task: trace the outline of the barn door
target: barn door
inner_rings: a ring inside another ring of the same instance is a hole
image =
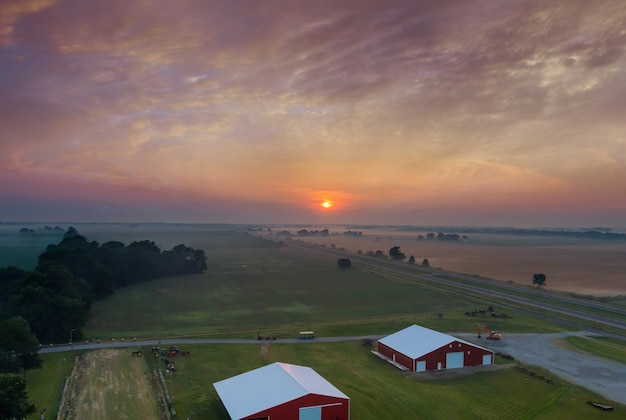
[[[492,364],[492,361],[491,354],[485,354],[484,356],[483,354],[483,359],[482,364],[484,365],[488,365]]]
[[[451,353],[447,353],[446,356],[446,369],[459,368],[463,367],[464,365],[464,352],[455,352]]]
[[[321,420],[322,416],[322,407],[306,407],[304,408],[299,408],[299,419],[297,420]]]

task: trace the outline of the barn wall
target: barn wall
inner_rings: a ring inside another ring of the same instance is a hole
[[[494,354],[491,351],[456,341],[452,341],[452,342],[433,351],[415,360],[418,361],[426,361],[426,370],[436,370],[439,362],[441,363],[442,369],[446,369],[446,354],[450,353],[463,351],[464,355],[464,366],[471,366],[482,365],[483,355],[488,354]]]
[[[340,405],[327,406],[322,408],[322,420],[349,420],[349,399],[345,399],[322,395],[313,394],[309,394],[305,396],[254,414],[244,419],[251,419],[269,416],[271,420],[278,419],[298,419],[299,415],[299,408],[304,407],[322,406],[330,404],[335,404],[340,403]]]
[[[382,343],[378,342],[377,351],[381,354],[393,360],[395,354],[395,361],[400,364],[404,366],[410,370],[414,370],[413,365],[413,360],[409,357],[401,353]]]

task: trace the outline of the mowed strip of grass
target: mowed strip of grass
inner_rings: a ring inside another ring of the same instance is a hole
[[[604,358],[620,362],[626,364],[626,342],[608,337],[580,337],[572,336],[565,339],[572,346],[579,349]]]
[[[606,414],[585,404],[589,400],[603,400],[598,395],[560,380],[541,368],[534,369],[535,373],[553,379],[554,383],[550,384],[515,371],[511,368],[487,372],[481,372],[468,376],[442,380],[421,380],[418,375],[404,373],[371,354],[371,348],[358,342],[322,343],[309,342],[300,344],[271,344],[266,354],[262,354],[260,345],[193,345],[184,347],[191,352],[191,356],[172,358],[177,370],[168,382],[178,416],[182,418],[229,419],[212,384],[216,382],[277,361],[310,366],[350,397],[351,419],[392,419],[425,418],[431,419],[468,418],[494,419],[511,418],[572,418],[572,413],[576,413],[576,418],[605,418]],[[151,363],[156,367],[158,360]]]
[[[36,406],[36,413],[27,418],[34,420],[40,418],[40,413],[45,409],[45,418],[56,418],[65,380],[70,374],[74,365],[75,357],[81,352],[65,352],[61,353],[53,353],[41,355],[42,363],[42,369],[37,369],[26,371],[27,389],[30,401]]]

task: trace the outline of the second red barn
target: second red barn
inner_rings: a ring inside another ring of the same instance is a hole
[[[494,353],[490,350],[447,334],[416,325],[412,325],[402,330],[378,340],[377,353],[380,357],[388,360],[393,364],[402,369],[419,372],[423,371],[459,368],[471,366],[492,364]]]

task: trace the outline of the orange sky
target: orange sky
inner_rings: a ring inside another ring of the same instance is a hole
[[[548,0],[334,1],[150,0],[3,0],[0,15],[0,221],[155,221],[225,223],[345,223],[540,226],[626,226],[626,1]],[[327,199],[334,204],[327,209],[320,204]]]

